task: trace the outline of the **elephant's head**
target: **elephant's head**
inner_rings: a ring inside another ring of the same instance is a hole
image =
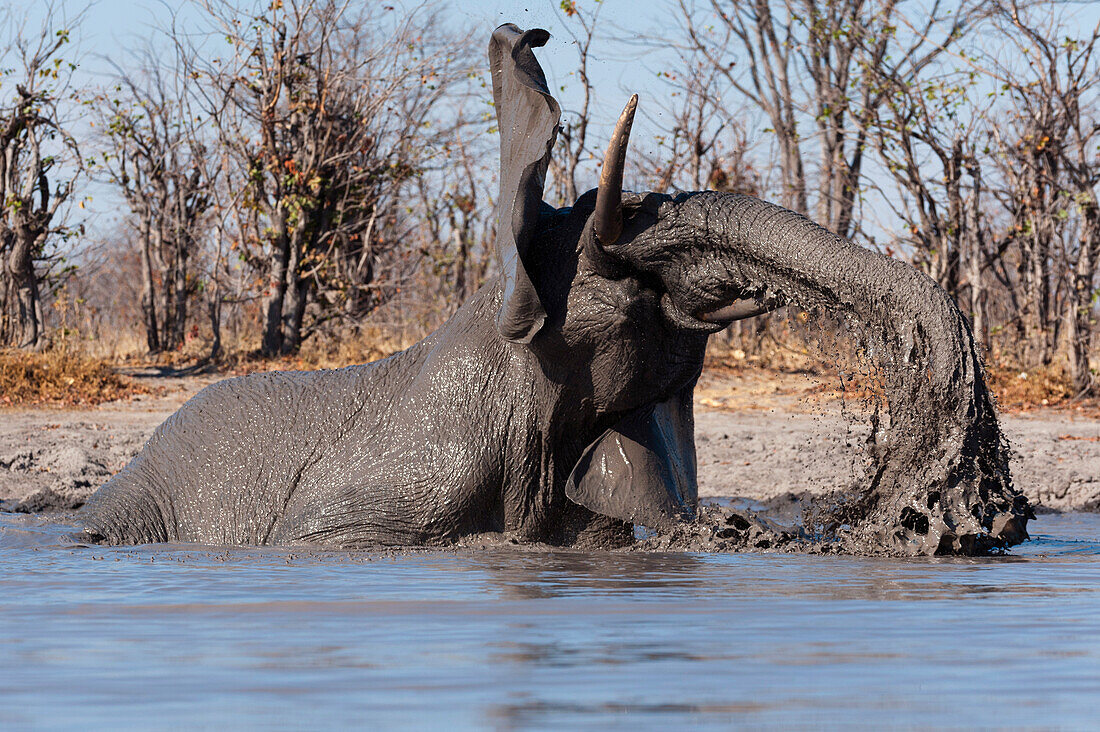
[[[623,193],[623,170],[637,96],[628,101],[607,148],[598,189],[582,195],[569,209],[554,209],[542,202],[542,188],[561,113],[531,49],[545,44],[548,33],[504,25],[493,34],[490,55],[502,156],[497,238],[502,264],[502,301],[495,323],[503,338],[534,351],[550,378],[576,387],[608,430],[588,447],[569,480],[566,495],[598,513],[650,525],[693,514],[696,499],[691,393],[702,366],[706,337],[734,321],[792,303],[805,308],[819,307],[857,323],[884,376],[888,417],[877,431],[877,462],[861,498],[847,508],[856,532],[884,546],[926,553],[963,549],[966,542],[1014,543],[1022,534],[1027,510],[1011,488],[1005,447],[999,432],[968,323],[940,286],[908,265],[850,243],[796,213],[748,196],[705,192],[676,195]]]

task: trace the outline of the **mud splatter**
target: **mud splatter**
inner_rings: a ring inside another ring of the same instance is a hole
[[[1027,539],[1026,522],[1035,516],[1027,500],[1014,488],[1009,468],[1009,446],[1001,431],[968,322],[931,280],[924,301],[916,304],[914,314],[900,321],[871,306],[849,317],[854,329],[861,334],[863,350],[876,362],[875,374],[883,389],[883,407],[872,415],[869,469],[845,496],[817,500],[807,512],[803,529],[810,537],[854,553],[916,555],[977,555],[1005,549]]]

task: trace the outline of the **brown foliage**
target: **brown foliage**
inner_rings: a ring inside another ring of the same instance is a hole
[[[60,349],[39,353],[10,349],[0,350],[0,407],[41,406],[63,407],[89,406],[150,392],[147,388],[117,374],[108,362]]]
[[[987,368],[990,384],[997,397],[999,405],[1003,408],[1013,410],[1045,406],[1061,407],[1069,405],[1075,395],[1072,381],[1064,370],[1056,367],[1042,367],[1025,370],[1001,365]]]

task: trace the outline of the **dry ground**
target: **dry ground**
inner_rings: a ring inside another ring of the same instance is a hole
[[[846,487],[859,472],[861,439],[867,432],[859,416],[866,411],[858,399],[841,399],[839,390],[827,378],[756,370],[708,369],[696,393],[696,413],[700,492],[703,497],[732,497],[779,506],[789,502],[788,496],[815,494]],[[136,454],[157,425],[202,387],[223,377],[217,375],[179,376],[147,369],[132,373],[150,392],[89,408],[0,409],[0,506],[9,509],[36,510],[52,506],[70,507],[78,504]],[[1053,510],[1100,510],[1100,416],[1092,408],[1041,409],[1003,413],[1002,425],[1014,449],[1013,471],[1017,485],[1038,506]]]

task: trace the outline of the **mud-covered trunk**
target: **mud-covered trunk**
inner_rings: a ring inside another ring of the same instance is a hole
[[[710,232],[717,249],[698,266],[697,279],[706,282],[719,269],[734,290],[809,308],[819,307],[849,321],[861,335],[863,349],[880,369],[887,413],[876,429],[873,466],[856,495],[841,505],[823,506],[817,528],[853,550],[910,554],[975,554],[1023,541],[1031,508],[1010,482],[1007,443],[1001,434],[970,325],[943,288],[907,264],[854,245],[801,216],[780,207],[741,195],[702,193],[681,202],[678,215]]]

